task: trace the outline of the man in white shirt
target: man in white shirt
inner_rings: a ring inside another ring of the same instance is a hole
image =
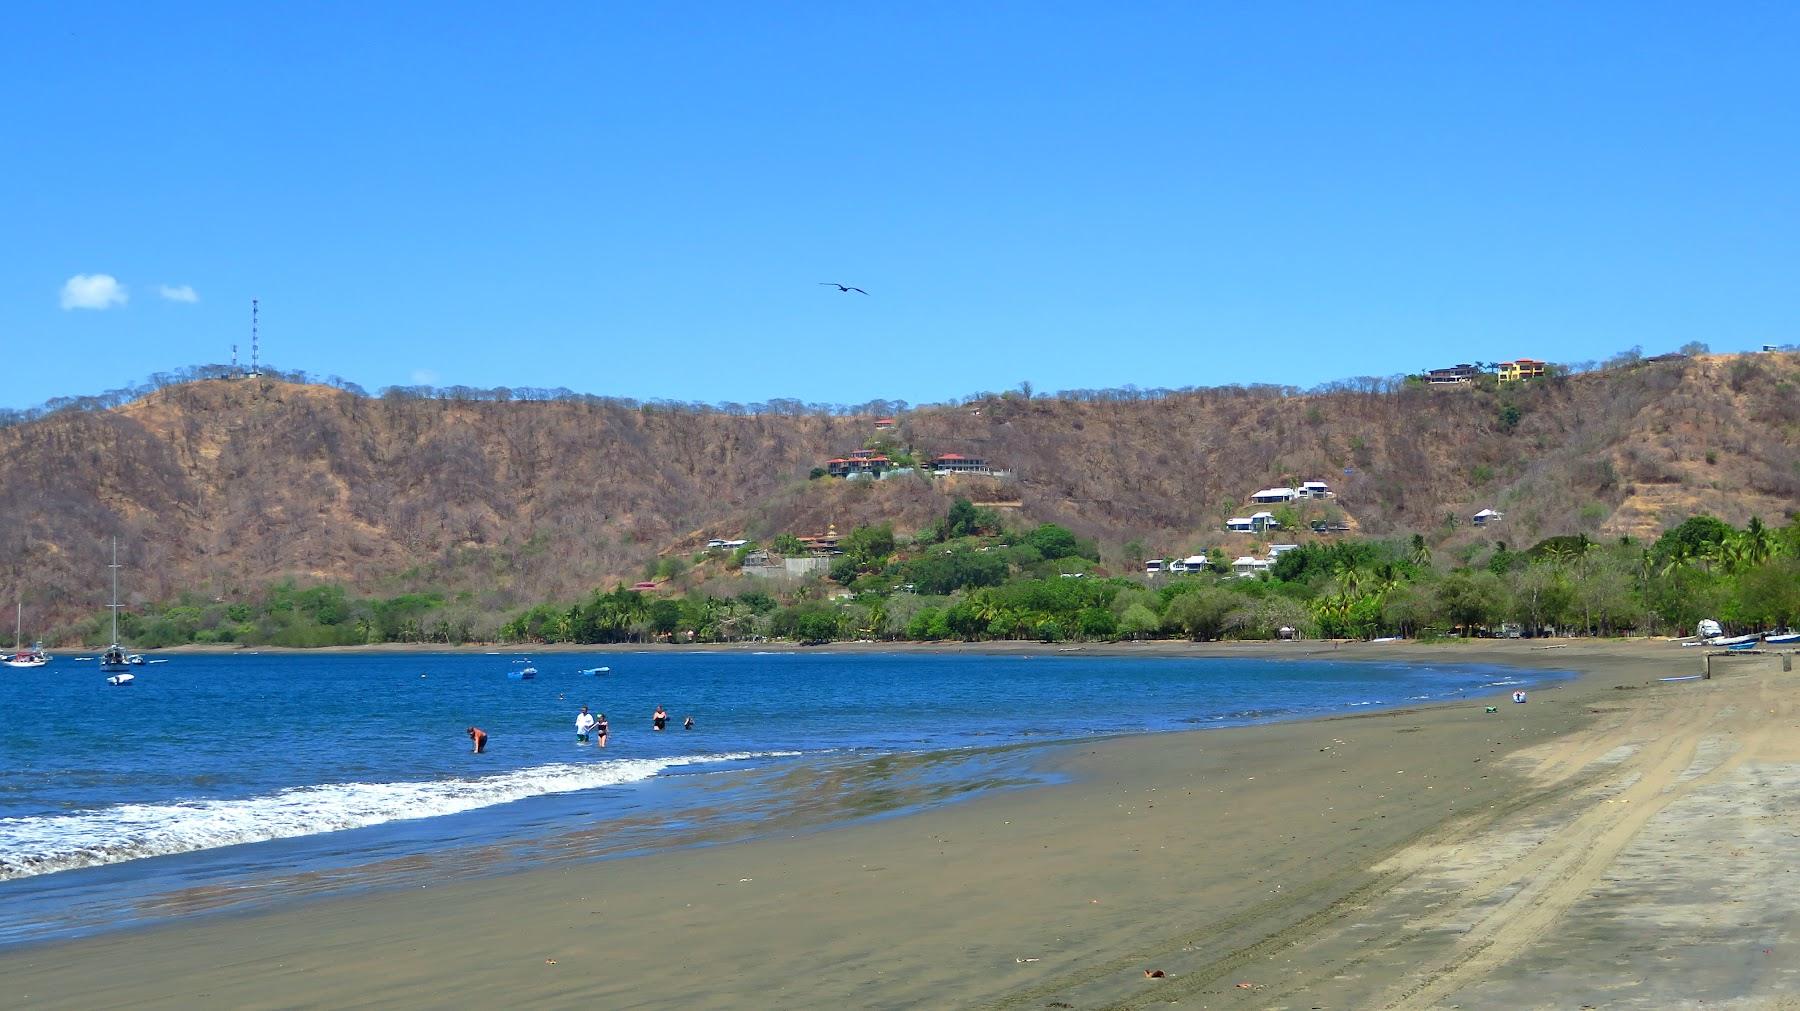
[[[589,711],[588,706],[583,705],[576,719],[577,739],[579,743],[587,743],[595,722],[594,718]]]

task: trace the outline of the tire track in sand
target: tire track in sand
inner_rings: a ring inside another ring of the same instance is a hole
[[[1529,861],[1497,871],[1470,888],[1454,910],[1432,917],[1435,923],[1445,923],[1491,896],[1510,890],[1510,894],[1478,918],[1458,942],[1453,951],[1385,1001],[1383,1007],[1398,1009],[1431,1008],[1467,985],[1487,977],[1549,931],[1563,915],[1602,880],[1612,863],[1653,817],[1688,794],[1731,773],[1768,741],[1766,728],[1743,736],[1738,747],[1711,769],[1684,779],[1705,740],[1732,709],[1714,704],[1709,711],[1665,712],[1652,729],[1662,733],[1617,771],[1624,785],[1609,803],[1595,803],[1533,852]]]

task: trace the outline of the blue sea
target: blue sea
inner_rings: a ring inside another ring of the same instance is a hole
[[[134,686],[109,688],[96,665],[62,657],[40,670],[0,670],[0,946],[366,890],[400,888],[554,862],[612,858],[882,816],[1045,780],[1037,745],[1099,735],[1190,730],[1494,695],[1566,674],[1478,666],[1277,660],[910,654],[654,652],[594,654],[176,655],[138,668]],[[573,722],[582,703],[607,716],[613,733],[606,749],[578,743]],[[488,732],[488,752],[471,755],[467,726]],[[666,706],[670,729],[655,733],[651,713]],[[528,681],[508,676],[530,665],[538,672]]]

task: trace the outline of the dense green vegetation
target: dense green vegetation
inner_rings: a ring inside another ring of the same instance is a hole
[[[186,596],[147,614],[121,610],[120,633],[124,641],[143,649],[182,644],[231,644],[312,647],[394,642],[459,643],[485,637],[477,633],[475,612],[466,599],[447,601],[442,594],[426,593],[405,594],[389,598],[354,598],[342,586],[323,584],[302,588],[287,580],[239,600],[207,599]],[[110,618],[99,614],[74,634],[90,645],[103,644],[110,633]]]
[[[1275,638],[1286,627],[1305,637],[1489,635],[1512,623],[1524,634],[1689,634],[1701,618],[1716,618],[1735,630],[1781,628],[1800,623],[1800,519],[1778,529],[1753,520],[1741,530],[1706,515],[1689,519],[1653,543],[1598,543],[1580,535],[1549,538],[1520,551],[1500,542],[1439,559],[1421,535],[1406,541],[1356,540],[1317,541],[1282,554],[1267,574],[1240,579],[1214,568],[1195,574],[1097,576],[1098,547],[1053,524],[1011,529],[994,513],[959,499],[942,519],[906,540],[885,524],[860,527],[842,539],[828,578],[794,583],[722,578],[679,594],[600,589],[578,603],[542,603],[503,621],[480,619],[468,600],[418,593],[383,599],[350,597],[340,586],[279,584],[243,601],[181,599],[153,613],[123,618],[128,641],[143,648],[190,642],[304,646],[481,641],[596,643],[781,639],[810,643],[844,640],[1105,640],[1174,637],[1202,640]],[[748,549],[704,554],[658,567],[658,575],[712,571],[727,577]],[[98,643],[105,626],[97,616],[83,638]],[[790,540],[770,547],[791,552],[801,547]]]
[[[543,604],[508,622],[500,632],[505,639],[577,642],[640,641],[663,637],[695,642],[766,637],[811,642],[838,640],[1123,639],[1174,636],[1199,640],[1274,638],[1286,627],[1308,637],[1487,634],[1510,622],[1526,634],[1686,633],[1704,616],[1744,629],[1785,627],[1800,620],[1800,521],[1776,530],[1754,520],[1741,531],[1710,517],[1695,517],[1648,546],[1626,540],[1604,546],[1580,536],[1552,538],[1520,551],[1499,542],[1456,559],[1435,559],[1425,540],[1316,542],[1283,554],[1267,575],[1242,579],[1219,572],[1102,578],[1092,575],[1099,557],[1095,547],[1055,524],[1009,531],[995,514],[959,500],[942,521],[905,543],[886,525],[859,528],[843,539],[829,580],[727,595],[645,596],[620,588],[572,606]]]

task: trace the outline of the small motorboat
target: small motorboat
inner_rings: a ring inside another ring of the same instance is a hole
[[[596,676],[600,676],[610,672],[610,667],[603,666],[580,670],[580,673]]]
[[[511,680],[530,680],[535,679],[537,672],[535,667],[528,666],[518,670],[508,672],[507,677]]]
[[[135,675],[131,673],[127,672],[108,677],[106,680],[107,684],[114,686],[130,686],[135,680]]]
[[[1746,651],[1754,649],[1759,643],[1753,639],[1749,641],[1729,643],[1724,647],[1730,651]]]
[[[140,654],[128,654],[125,659],[127,665],[144,665],[146,662],[145,658]]]
[[[1800,643],[1800,632],[1789,631],[1780,633],[1771,633],[1764,636],[1764,642],[1770,644],[1789,644]]]

